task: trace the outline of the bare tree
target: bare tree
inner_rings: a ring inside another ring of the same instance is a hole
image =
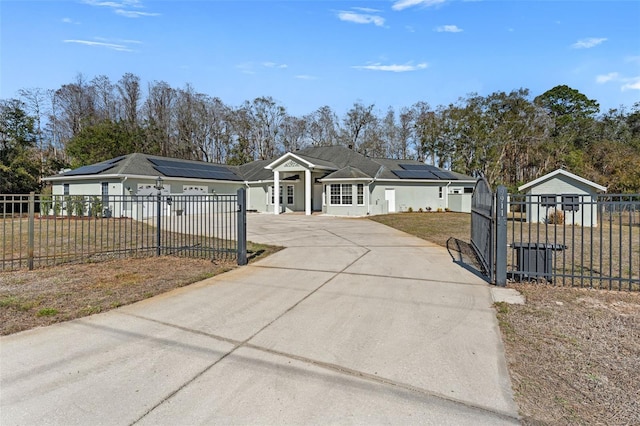
[[[68,141],[79,133],[86,126],[92,125],[95,120],[95,95],[93,91],[93,87],[88,84],[82,74],[78,74],[74,83],[64,85],[54,93],[54,104],[52,119],[55,120],[56,131],[60,137],[60,142],[64,147]]]
[[[284,151],[296,151],[302,149],[307,145],[308,139],[306,135],[306,130],[307,124],[305,118],[299,118],[287,115],[284,119],[281,126],[281,137]]]
[[[366,106],[359,101],[353,104],[355,105],[347,112],[345,119],[343,119],[342,138],[347,146],[357,151],[361,151],[360,149],[364,142],[364,134],[366,129],[377,123],[377,118],[372,111],[375,105],[374,104]]]
[[[286,116],[286,111],[284,107],[278,104],[270,97],[260,97],[255,99],[250,103],[245,103],[245,108],[248,113],[252,123],[252,141],[255,145],[255,151],[257,155],[257,159],[266,159],[271,158],[282,151],[282,145],[280,141],[281,126],[283,121]]]
[[[329,106],[323,106],[311,114],[304,117],[306,124],[306,133],[313,146],[330,146],[338,144],[339,139],[338,128],[338,116],[333,112]]]
[[[390,154],[395,158],[406,159],[410,158],[410,147],[414,133],[414,124],[415,126],[413,111],[409,108],[405,107],[400,110],[399,121],[396,144],[392,146]]]
[[[121,110],[122,108],[121,116],[129,128],[135,128],[138,124],[138,110],[141,99],[140,78],[132,73],[125,73],[118,82],[117,87],[118,93],[120,94]]]
[[[95,116],[98,121],[109,120],[114,122],[119,120],[117,109],[117,99],[115,91],[115,87],[107,76],[103,75],[99,75],[91,80],[90,82],[95,99],[94,103],[95,107]]]
[[[175,90],[169,86],[167,82],[154,82],[149,85],[148,95],[144,105],[144,112],[147,137],[148,150],[159,153],[160,155],[169,156],[173,154],[173,149],[175,145],[175,130],[173,113],[176,97]]]
[[[46,90],[39,88],[32,88],[28,89],[22,89],[18,92],[21,99],[23,101],[29,115],[34,118],[35,122],[36,145],[41,154],[41,161],[43,161],[43,155],[46,149],[46,144],[43,126],[43,121],[46,121],[47,115],[48,115],[47,106],[50,95]]]
[[[203,157],[204,161],[219,163],[227,163],[231,150],[233,141],[231,117],[231,109],[227,106],[218,98],[212,98],[206,97],[206,124],[208,128],[207,133],[207,139],[203,141],[205,144],[199,147]]]

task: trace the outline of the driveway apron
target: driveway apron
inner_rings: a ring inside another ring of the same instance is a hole
[[[0,425],[17,424],[147,424],[151,425],[234,424],[519,424],[502,344],[488,283],[453,262],[446,249],[369,220],[317,216],[249,214],[248,221],[249,241],[285,246],[282,251],[253,264],[141,302],[98,315],[0,338]]]

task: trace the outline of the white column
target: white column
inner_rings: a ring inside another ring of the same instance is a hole
[[[274,185],[273,189],[274,197],[274,214],[278,215],[279,213],[280,215],[280,204],[279,200],[280,196],[280,186],[279,171],[274,171]]]
[[[312,207],[311,205],[312,201],[312,177],[311,170],[306,169],[305,172],[305,214],[307,215],[311,215],[311,211]]]

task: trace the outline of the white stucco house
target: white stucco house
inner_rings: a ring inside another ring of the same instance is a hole
[[[547,222],[550,214],[555,211],[562,211],[564,215],[564,223],[590,227],[594,227],[598,225],[597,210],[597,197],[598,193],[606,192],[608,188],[571,173],[563,169],[558,169],[519,187],[517,190],[526,192],[526,222],[541,223]]]
[[[477,180],[473,177],[441,169],[412,160],[377,159],[368,157],[343,146],[310,147],[296,152],[289,152],[275,159],[256,161],[240,166],[219,165],[197,161],[182,160],[135,153],[61,173],[44,179],[51,184],[53,195],[100,195],[106,200],[114,195],[134,195],[146,198],[156,194],[155,183],[159,176],[163,181],[162,194],[173,195],[234,194],[241,186],[247,189],[247,208],[252,211],[278,214],[290,212],[302,212],[308,215],[317,212],[333,215],[362,216],[423,209],[470,212],[472,191]],[[114,216],[138,217],[151,214],[151,208],[145,213],[124,202],[112,207]]]

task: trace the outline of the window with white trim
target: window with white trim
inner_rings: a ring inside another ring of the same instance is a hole
[[[364,205],[364,184],[360,183],[361,184],[357,184],[357,204],[360,205]]]
[[[63,195],[69,195],[70,193],[70,188],[68,183],[64,183],[63,186]]]
[[[101,191],[102,201],[103,205],[107,205],[109,201],[109,183],[107,182],[101,182]]]
[[[330,184],[330,205],[353,205],[352,194],[352,184]]]
[[[275,192],[274,190],[274,186],[270,186],[270,191],[271,197],[270,195],[272,205],[275,204],[274,201]],[[282,205],[283,199],[283,187],[281,186],[279,186],[279,204]]]
[[[289,205],[293,205],[294,203],[294,186],[292,185],[288,185],[287,188],[287,204]]]
[[[438,197],[439,199],[443,199],[444,197],[444,187],[440,186],[438,189]]]

